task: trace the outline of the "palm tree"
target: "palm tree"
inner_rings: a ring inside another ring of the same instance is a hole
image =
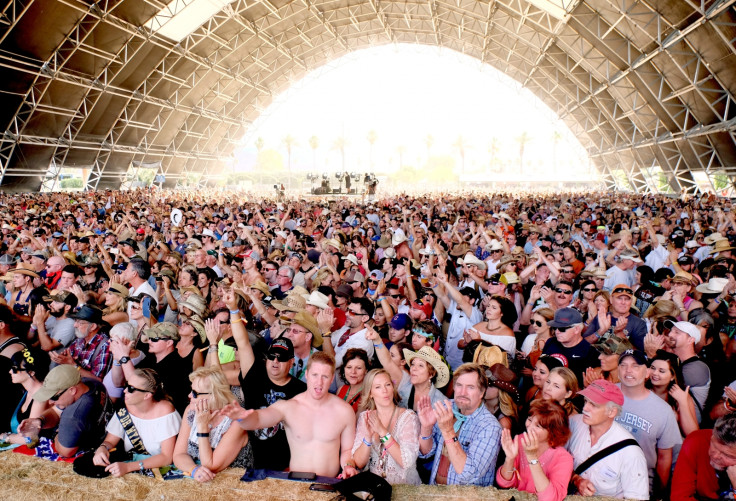
[[[316,151],[319,145],[319,141],[317,136],[314,135],[309,138],[309,144],[312,150],[313,154],[313,169],[316,173]]]
[[[427,160],[428,162],[431,155],[431,149],[434,143],[434,139],[432,135],[428,134],[424,139],[424,142],[426,146],[427,150]]]
[[[373,171],[374,164],[373,161],[373,155],[375,142],[377,141],[377,134],[375,130],[370,130],[367,135],[367,139],[369,143],[370,147],[370,151],[369,156],[371,171]]]
[[[453,147],[457,149],[460,156],[461,162],[461,171],[463,175],[465,172],[465,152],[468,146],[463,136],[459,135],[456,140],[453,144]]]
[[[282,140],[282,141],[286,148],[288,157],[288,188],[291,189],[291,163],[292,149],[297,143],[295,138],[288,133]]]
[[[342,168],[342,172],[345,172],[345,150],[348,143],[347,139],[342,135],[338,137],[333,141],[332,150],[339,150],[341,155]]]
[[[553,151],[552,155],[553,157],[553,173],[556,174],[557,172],[557,148],[559,143],[562,138],[562,134],[559,131],[555,130],[552,135],[553,145]]]
[[[516,140],[519,144],[519,174],[523,174],[523,160],[525,151],[525,147],[527,143],[531,141],[531,138],[526,131],[523,131],[520,136],[517,137]]]

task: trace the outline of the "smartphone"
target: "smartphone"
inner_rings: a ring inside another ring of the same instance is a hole
[[[333,486],[329,484],[319,483],[314,483],[309,486],[309,490],[323,492],[335,492],[336,490]]]
[[[304,472],[292,471],[288,473],[288,478],[294,480],[314,480],[316,477],[316,473],[312,472]]]

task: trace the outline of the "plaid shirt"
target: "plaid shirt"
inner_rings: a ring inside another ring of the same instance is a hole
[[[109,349],[109,339],[104,333],[97,333],[88,344],[84,339],[77,339],[70,345],[69,352],[77,365],[84,369],[89,371],[97,377],[102,378],[109,371],[112,361],[112,355]]]
[[[447,485],[468,485],[491,486],[495,478],[495,466],[500,446],[501,434],[501,427],[497,420],[482,403],[479,408],[469,416],[460,429],[458,435],[459,442],[463,450],[468,456],[462,473],[457,473],[451,463],[448,470]],[[444,439],[436,423],[432,431],[433,441],[432,449],[426,454],[420,453],[420,457],[425,458],[435,455],[429,484],[434,485],[436,476],[440,461]]]

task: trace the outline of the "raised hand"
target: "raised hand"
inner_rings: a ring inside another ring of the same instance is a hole
[[[527,432],[523,433],[521,437],[521,443],[526,455],[528,459],[532,460],[534,459],[538,459],[539,441],[537,432],[534,428],[530,428]]]
[[[428,395],[418,399],[416,404],[417,406],[417,414],[422,428],[428,430],[432,428],[437,421],[437,419],[432,407],[431,401]]]
[[[205,330],[207,338],[211,346],[217,346],[221,336],[220,332],[219,325],[214,319],[209,319],[205,321]]]
[[[585,370],[583,381],[584,386],[586,387],[594,381],[602,378],[602,372],[600,367],[592,368],[594,367],[590,367]]]
[[[216,415],[223,415],[229,418],[234,421],[241,421],[245,419],[256,411],[253,409],[244,409],[235,399],[233,401],[218,411],[216,411]]]
[[[506,456],[506,463],[513,464],[515,459],[518,455],[519,449],[518,441],[511,436],[511,431],[507,429],[503,429],[501,439],[501,445]]]

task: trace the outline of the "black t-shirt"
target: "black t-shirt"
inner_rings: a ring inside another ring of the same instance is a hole
[[[654,303],[654,299],[663,295],[667,291],[663,288],[651,283],[644,284],[635,291],[634,295],[636,300],[634,305],[639,311],[638,316],[642,318],[650,306]]]
[[[572,347],[563,347],[556,338],[551,338],[546,342],[543,350],[543,354],[548,355],[559,354],[564,356],[567,360],[568,366],[577,376],[580,388],[583,388],[583,375],[588,367],[600,367],[599,352],[584,340]]]
[[[273,383],[269,378],[264,363],[256,361],[244,378],[239,378],[244,397],[244,408],[249,409],[258,409],[267,407],[277,401],[290,399],[306,390],[306,383],[292,377],[287,384],[280,386]],[[254,454],[254,468],[263,468],[275,470],[284,470],[288,468],[290,461],[290,451],[285,431],[282,422],[274,427],[250,431],[250,436]]]
[[[176,349],[158,363],[154,354],[148,354],[135,368],[149,368],[155,370],[159,376],[166,392],[172,399],[176,409],[182,416],[189,402],[188,397],[191,390],[191,383],[188,377],[191,372],[192,366],[187,360],[181,358]]]

